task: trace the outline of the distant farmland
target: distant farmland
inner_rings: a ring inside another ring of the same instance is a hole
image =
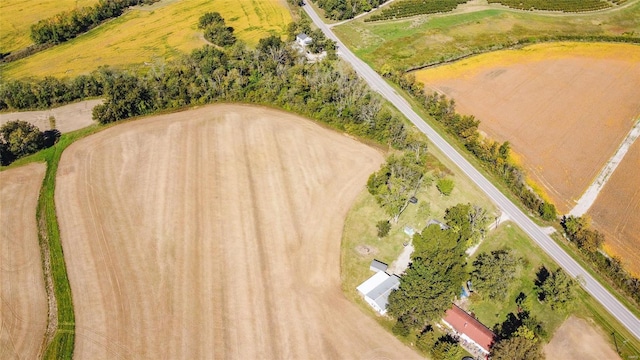
[[[496,140],[510,142],[530,177],[563,213],[571,209],[577,200],[615,151],[640,112],[640,99],[637,92],[640,87],[640,47],[633,45],[609,44],[548,43],[515,50],[503,51],[477,56],[449,65],[416,72],[418,80],[456,100],[458,110],[462,113],[475,115],[481,122],[480,129]]]
[[[32,44],[30,37],[30,26],[40,20],[51,17],[58,13],[65,11],[69,11],[77,7],[84,7],[91,6],[99,1],[97,0],[2,0],[0,3],[0,18],[2,22],[0,26],[0,53],[10,52],[24,48]]]
[[[234,27],[237,37],[253,46],[261,38],[272,34],[283,35],[292,17],[284,0],[201,0],[177,1],[165,0],[150,6],[136,8],[72,40],[18,61],[7,64],[1,70],[3,76],[14,78],[53,76],[59,77],[72,76],[89,72],[102,65],[121,67],[133,66],[139,69],[145,68],[155,60],[168,60],[205,44],[201,30],[197,29],[198,18],[205,12],[216,11],[220,12],[229,26]]]

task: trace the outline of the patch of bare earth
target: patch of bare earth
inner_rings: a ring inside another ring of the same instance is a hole
[[[588,213],[592,217],[595,227],[606,235],[606,251],[620,257],[627,268],[636,275],[640,275],[640,226],[640,141],[636,140],[618,167],[600,193]]]
[[[70,104],[47,110],[4,113],[0,113],[0,126],[10,121],[17,120],[21,120],[26,121],[35,125],[42,131],[51,130],[49,118],[54,115],[55,121],[55,126],[60,132],[65,133],[80,129],[88,126],[94,124],[92,117],[92,111],[95,106],[103,102],[103,100],[89,100]]]
[[[376,150],[294,115],[260,107],[236,105],[216,105],[174,114],[158,116],[116,126],[72,144],[63,154],[57,178],[56,201],[76,314],[76,359],[158,358],[280,359],[333,358],[414,358],[418,356],[343,297],[340,285],[340,245],[344,216],[371,173],[384,161]]]
[[[0,334],[0,359],[38,359],[47,323],[47,300],[44,283],[36,219],[37,202],[46,167],[44,163],[36,163],[0,172],[0,319],[1,323]]]
[[[550,342],[543,348],[547,359],[582,360],[620,359],[610,343],[606,339],[606,335],[601,332],[586,320],[578,318],[572,316],[565,321],[556,331]]]
[[[457,108],[461,113],[475,115],[481,122],[480,129],[495,140],[510,142],[514,151],[522,157],[523,166],[534,181],[543,186],[562,214],[570,210],[612,155],[633,125],[633,121],[640,112],[640,99],[637,94],[640,83],[640,63],[621,59],[578,57],[568,57],[556,59],[534,61],[481,69],[469,76],[452,78],[430,82],[426,78],[426,85],[439,91],[456,100]]]

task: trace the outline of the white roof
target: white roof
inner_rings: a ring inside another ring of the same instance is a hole
[[[387,273],[381,271],[376,273],[371,277],[358,286],[357,289],[361,294],[366,295],[381,284],[390,277]]]

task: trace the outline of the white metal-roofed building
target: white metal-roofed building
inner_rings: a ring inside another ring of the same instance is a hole
[[[356,288],[364,297],[365,301],[379,313],[383,315],[385,314],[388,303],[388,298],[391,291],[398,288],[401,280],[395,275],[391,276],[385,272],[379,271]]]

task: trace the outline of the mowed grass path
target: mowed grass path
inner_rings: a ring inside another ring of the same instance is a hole
[[[0,3],[0,53],[10,52],[21,49],[33,44],[29,36],[30,32],[30,26],[40,20],[51,17],[58,13],[65,11],[69,11],[77,7],[88,7],[98,2],[96,0],[3,0]]]
[[[205,44],[201,31],[197,27],[198,18],[205,12],[218,11],[226,20],[228,25],[234,27],[237,37],[251,45],[256,44],[260,38],[273,34],[280,35],[285,33],[286,27],[291,20],[291,15],[284,1],[276,0],[188,0],[177,1],[165,0],[154,5],[132,9],[118,18],[110,21],[70,41],[21,60],[7,64],[0,71],[2,76],[10,78],[41,77],[45,76],[70,77],[89,72],[103,65],[122,67],[132,66],[139,69],[156,60],[170,60],[182,53],[186,53]]]

